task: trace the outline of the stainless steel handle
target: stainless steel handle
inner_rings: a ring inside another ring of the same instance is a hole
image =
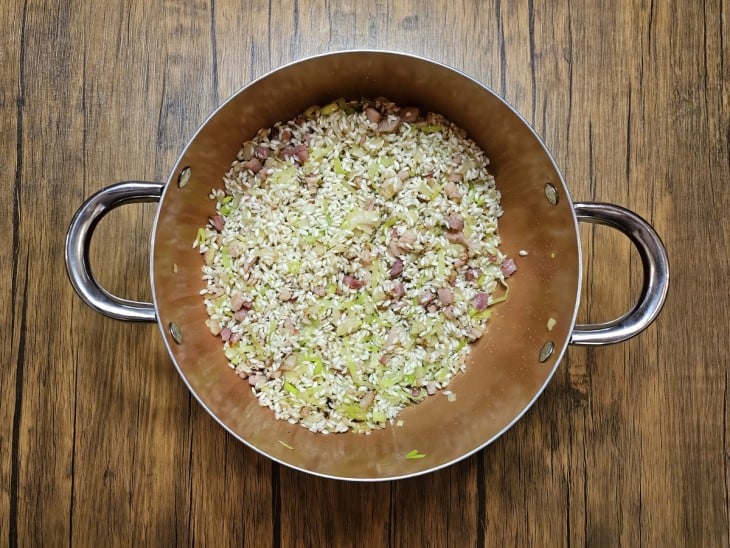
[[[89,245],[96,225],[109,211],[121,205],[129,203],[160,201],[164,184],[153,182],[130,181],[115,184],[105,188],[90,197],[83,203],[74,216],[68,230],[65,246],[65,258],[68,276],[75,290],[88,306],[104,315],[118,320],[153,322],[157,319],[153,303],[128,300],[113,295],[99,285],[92,273],[89,262]]]
[[[643,269],[643,282],[640,297],[632,310],[615,320],[600,324],[576,325],[571,335],[570,344],[579,345],[603,345],[621,342],[637,335],[652,323],[660,311],[665,301],[669,286],[669,265],[666,250],[659,236],[650,224],[634,212],[613,204],[586,202],[574,203],[574,210],[579,221],[607,225],[620,231],[628,237],[637,249],[641,258]]]

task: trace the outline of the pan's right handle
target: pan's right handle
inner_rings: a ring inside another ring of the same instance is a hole
[[[606,225],[618,230],[627,236],[638,250],[643,265],[643,281],[641,294],[633,309],[618,319],[602,324],[576,325],[571,336],[570,344],[595,346],[621,342],[637,335],[652,323],[661,310],[667,296],[669,285],[669,265],[666,250],[659,236],[650,224],[634,212],[616,205],[596,202],[579,202],[574,204],[575,213],[579,221]]]
[[[101,286],[93,276],[89,262],[89,245],[96,225],[109,211],[123,204],[139,202],[155,202],[160,201],[164,185],[162,183],[130,181],[115,184],[101,190],[87,199],[81,206],[74,216],[68,230],[65,247],[65,257],[68,276],[76,292],[91,308],[104,315],[118,320],[152,322],[156,320],[155,306],[151,303],[127,300],[113,295]]]

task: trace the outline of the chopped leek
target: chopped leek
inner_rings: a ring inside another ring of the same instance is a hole
[[[373,421],[378,423],[382,423],[386,422],[387,418],[387,416],[384,412],[374,409],[372,412],[372,419]]]
[[[263,359],[265,356],[265,350],[256,336],[252,328],[249,333],[249,338],[254,348],[255,354],[258,359]]]
[[[299,273],[301,266],[301,261],[299,260],[292,260],[287,263],[287,273],[290,274],[295,274]]]
[[[348,360],[346,365],[351,377],[352,377],[356,384],[361,384],[360,376],[357,368],[357,364],[352,360]]]
[[[501,280],[499,280],[501,285],[505,288],[505,294],[492,300],[492,302],[488,305],[491,307],[507,300],[509,296],[509,287],[507,283]]]
[[[321,357],[315,355],[309,354],[305,354],[301,356],[302,361],[307,362],[313,364],[312,372],[312,376],[316,376],[320,374],[324,371],[324,363]]]
[[[271,184],[275,184],[292,185],[298,184],[297,173],[297,168],[292,165],[288,165],[288,166],[277,171],[271,175],[269,180]]]
[[[340,311],[345,311],[351,309],[356,303],[355,304],[355,299],[348,299],[343,301],[337,305],[337,310]]]
[[[384,221],[382,226],[386,231],[390,228],[397,222],[397,218],[394,216],[390,216],[392,217],[389,217]]]
[[[366,233],[371,233],[378,225],[380,218],[379,212],[374,210],[362,210],[354,209],[348,216],[344,224],[344,228],[358,229],[359,230]]]
[[[358,111],[353,105],[348,102],[342,97],[341,97],[336,100],[337,106],[344,112],[349,115],[353,114]]]
[[[441,248],[437,254],[437,277],[444,277],[446,273],[445,258],[445,249]]]
[[[228,195],[223,197],[220,201],[218,206],[218,210],[221,215],[226,216],[230,214],[233,209],[233,196]]]
[[[379,163],[376,161],[371,161],[368,166],[368,177],[372,180],[379,171],[379,167],[380,167]]]
[[[383,278],[384,273],[379,259],[373,259],[371,266],[371,285],[374,287],[378,287]]]
[[[317,105],[312,105],[305,110],[303,114],[308,119],[313,117],[320,111],[320,107]]]
[[[433,201],[441,195],[442,190],[442,186],[440,185],[435,185],[435,186],[432,192],[429,197],[429,201]]]
[[[330,115],[339,109],[338,105],[335,103],[330,103],[320,108],[320,113],[325,116]]]
[[[222,253],[221,258],[221,262],[222,266],[226,269],[231,269],[232,265],[232,261],[230,256],[226,253]]]
[[[349,317],[337,326],[336,333],[337,336],[342,336],[349,335],[359,330],[362,325],[362,320],[358,318],[354,317]]]
[[[476,320],[482,320],[489,319],[492,313],[491,308],[486,308],[480,311],[472,308],[468,312],[468,316]]]
[[[367,411],[361,408],[359,404],[342,405],[338,410],[351,420],[356,420],[363,421],[367,419]]]
[[[205,242],[206,240],[206,232],[205,228],[200,228],[198,229],[195,244],[199,246]]]
[[[443,126],[437,124],[435,125],[429,125],[421,126],[420,129],[422,132],[428,134],[438,132],[443,130]]]
[[[319,147],[317,148],[312,148],[309,152],[309,161],[313,162],[317,162],[330,154],[332,150],[331,147]]]
[[[415,449],[407,453],[405,458],[409,460],[421,459],[425,457],[426,455],[422,453],[421,453],[417,450]]]
[[[347,172],[343,167],[339,158],[335,157],[333,160],[333,168],[336,173],[340,175],[345,175],[348,173]]]

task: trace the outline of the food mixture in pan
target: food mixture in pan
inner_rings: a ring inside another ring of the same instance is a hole
[[[322,107],[312,107],[296,118],[259,131],[253,140],[245,143],[224,178],[225,188],[211,191],[218,212],[199,230],[195,245],[203,256],[204,297],[210,332],[220,338],[231,367],[250,384],[261,405],[271,407],[276,417],[321,433],[353,431],[363,432],[397,423],[397,414],[405,407],[444,392],[453,376],[464,369],[470,344],[483,335],[493,306],[506,298],[506,279],[516,270],[515,263],[500,252],[497,219],[503,213],[485,153],[458,128],[436,113],[423,114],[416,108],[401,108],[385,99],[346,102],[341,99]]]

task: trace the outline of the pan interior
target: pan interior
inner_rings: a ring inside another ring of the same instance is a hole
[[[185,382],[205,408],[231,433],[255,449],[287,465],[323,476],[365,480],[396,478],[426,472],[459,460],[495,439],[527,409],[548,382],[566,346],[574,321],[580,281],[579,244],[571,201],[560,174],[538,138],[512,109],[479,83],[451,69],[420,58],[385,52],[359,51],[318,56],[282,68],[250,84],[222,105],[193,137],[172,172],[159,208],[153,242],[152,277],[154,299],[166,344]],[[243,142],[251,138],[259,128],[290,118],[314,104],[323,104],[341,96],[349,98],[385,96],[402,105],[438,112],[465,129],[490,157],[490,169],[502,194],[503,214],[499,226],[503,251],[517,260],[518,272],[510,278],[510,299],[496,308],[486,333],[471,351],[467,372],[457,376],[449,386],[457,400],[434,396],[402,413],[403,427],[391,426],[369,434],[314,434],[297,425],[275,420],[271,410],[259,406],[247,383],[239,379],[227,365],[220,340],[210,334],[204,323],[207,317],[202,298],[201,257],[192,247],[197,231],[216,210],[208,195],[212,186],[222,188],[222,178]],[[541,347],[552,340],[556,349],[543,364],[539,359]],[[557,190],[558,200],[555,206],[546,197],[545,186],[549,183]],[[191,168],[186,186],[177,185],[181,170]],[[177,324],[182,343],[175,342],[167,326]],[[427,457],[410,461],[404,456],[415,448]],[[518,256],[518,250],[527,250],[528,256]],[[551,331],[547,327],[549,319],[555,320]]]

